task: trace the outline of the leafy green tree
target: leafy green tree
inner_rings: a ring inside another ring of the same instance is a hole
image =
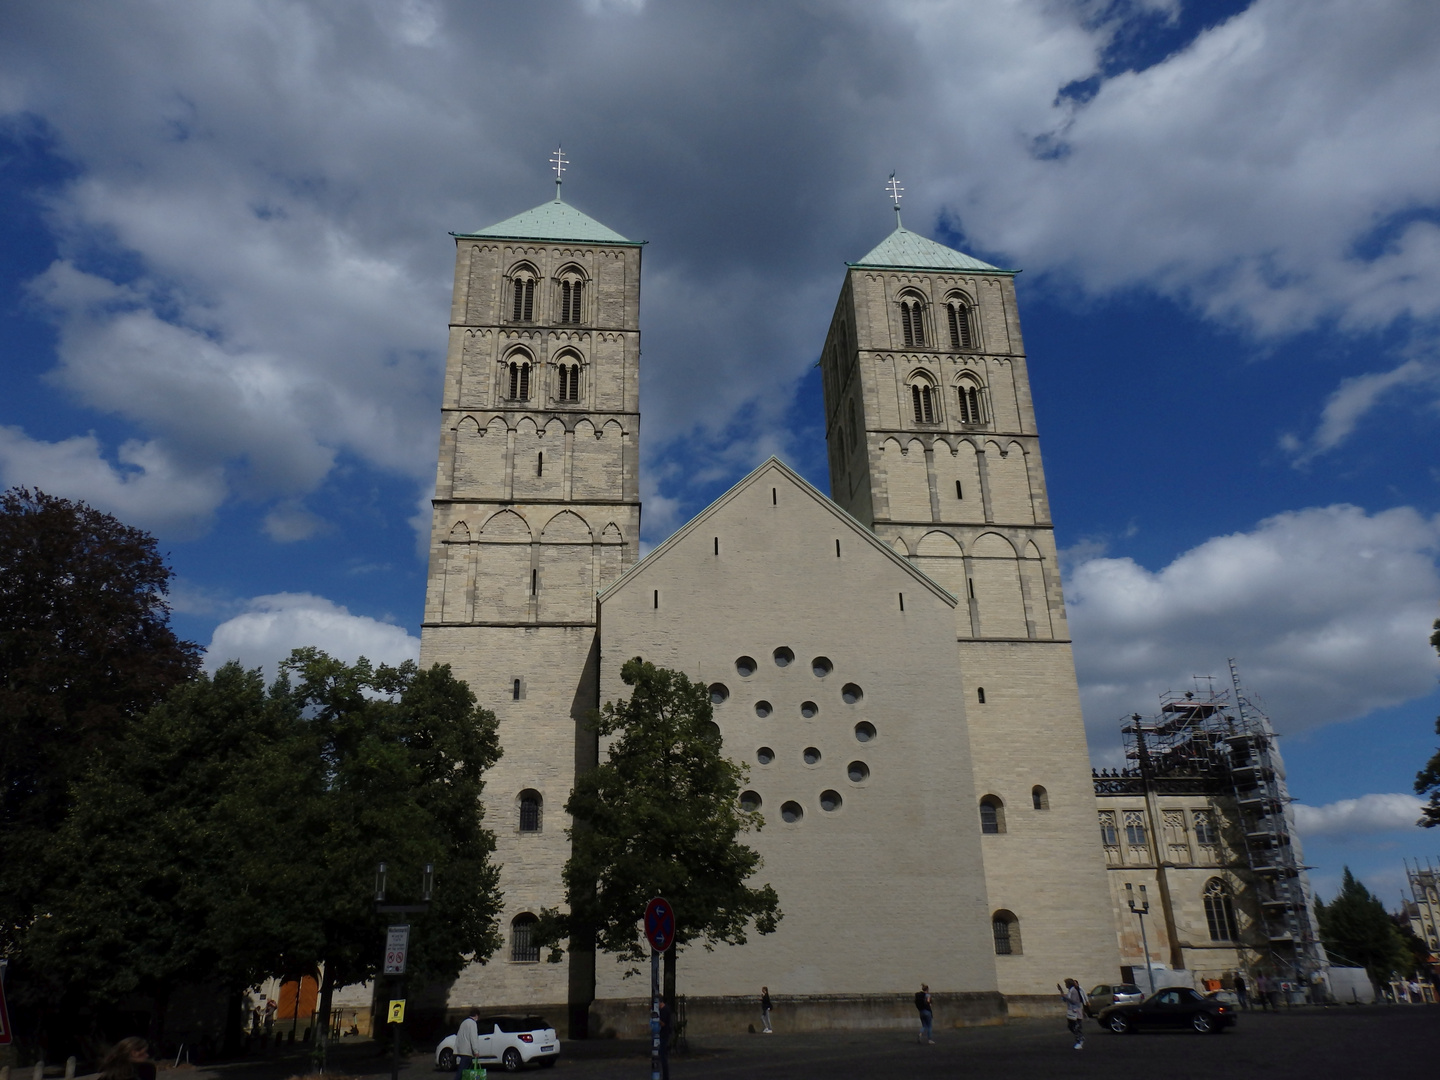
[[[0,493],[0,949],[23,967],[20,939],[34,916],[55,834],[70,811],[70,789],[93,753],[109,751],[122,743],[128,722],[163,699],[171,688],[191,678],[198,668],[198,647],[176,637],[169,625],[166,595],[172,576],[152,537],[88,506],[22,487]]]
[[[639,923],[647,902],[658,895],[669,900],[676,917],[676,943],[665,957],[665,994],[674,998],[677,949],[698,941],[709,951],[718,943],[743,944],[750,924],[761,934],[773,933],[781,916],[776,892],[769,884],[756,888],[746,884],[762,865],[759,854],[739,841],[741,834],[764,826],[760,814],[743,812],[738,804],[746,768],[723,757],[707,689],[681,674],[635,658],[622,665],[621,679],[634,690],[628,701],[606,703],[596,718],[597,735],[610,741],[604,762],[579,777],[565,808],[576,824],[569,832],[573,851],[562,873],[568,912],[545,910],[537,929],[541,942],[553,945],[550,960],[559,960],[559,943],[569,939],[571,949],[597,948],[638,964],[648,952]]]
[[[1411,953],[1394,922],[1381,903],[1345,867],[1340,892],[1329,904],[1317,902],[1316,911],[1321,939],[1332,959],[1365,968],[1373,981],[1383,984],[1390,980],[1392,972],[1407,976],[1414,970]]]
[[[1423,815],[1418,824],[1427,827],[1440,826],[1440,749],[1417,775],[1414,789],[1419,796],[1429,796],[1429,802],[1422,810]],[[1436,620],[1433,625],[1433,632],[1429,640],[1432,646],[1440,651],[1440,620]],[[1440,736],[1440,718],[1436,720],[1436,733]]]

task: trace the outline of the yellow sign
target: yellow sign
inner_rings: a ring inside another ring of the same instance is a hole
[[[406,1002],[403,998],[398,1000],[390,1000],[389,1004],[388,1023],[403,1023]]]

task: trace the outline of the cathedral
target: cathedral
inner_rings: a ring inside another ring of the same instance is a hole
[[[766,827],[744,838],[765,858],[758,879],[776,888],[784,915],[775,934],[681,955],[680,978],[690,1031],[744,1031],[765,984],[791,1029],[913,1024],[912,993],[927,982],[940,1024],[980,1023],[1052,1009],[1056,982],[1071,975],[1087,986],[1114,979],[1120,960],[1060,582],[1012,271],[996,268],[900,226],[845,270],[821,357],[831,482],[828,496],[772,457],[640,560],[640,285],[643,248],[560,199],[473,232],[458,233],[421,664],[447,663],[497,715],[504,756],[487,777],[486,814],[502,869],[504,951],[465,972],[448,991],[451,1012],[472,1004],[568,1017],[572,1034],[642,1031],[649,989],[606,953],[545,963],[531,933],[538,912],[562,903],[567,799],[577,774],[599,761],[587,714],[626,693],[619,666],[637,655],[707,684],[727,756],[750,766],[743,806],[763,813]]]

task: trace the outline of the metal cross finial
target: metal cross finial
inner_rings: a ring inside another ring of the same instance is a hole
[[[901,227],[900,214],[900,201],[904,188],[898,183],[895,172],[891,172],[886,188],[887,192],[891,195],[897,219],[897,228]]]
[[[560,190],[562,182],[561,174],[564,172],[569,162],[563,153],[563,149],[557,146],[557,149],[550,159],[551,164],[556,174],[556,200],[560,201]]]

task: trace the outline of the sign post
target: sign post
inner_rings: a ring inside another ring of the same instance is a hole
[[[387,933],[384,974],[392,977],[392,987],[388,1013],[388,1022],[392,1030],[392,1080],[398,1080],[401,1032],[404,1016],[404,975],[406,966],[410,928],[408,924],[388,926]]]
[[[644,917],[645,934],[652,947],[651,972],[652,1009],[651,1014],[652,1053],[651,1058],[652,1080],[661,1080],[662,1037],[660,1019],[660,956],[669,949],[675,938],[675,923],[673,910],[666,900],[656,897],[648,903]]]
[[[4,981],[3,977],[5,961],[0,961],[0,1045],[8,1045],[12,1043],[13,1038],[9,1020],[4,990]]]

